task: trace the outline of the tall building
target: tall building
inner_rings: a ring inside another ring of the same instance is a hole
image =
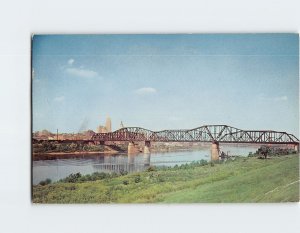
[[[97,133],[107,133],[112,132],[112,126],[110,117],[107,117],[106,119],[105,126],[99,125],[96,130]]]
[[[111,121],[110,117],[107,117],[106,120],[105,127],[107,132],[112,132]]]
[[[123,122],[121,120],[120,127],[120,128],[124,128]]]
[[[97,127],[97,133],[107,133],[107,131],[105,127],[100,125],[100,126]]]

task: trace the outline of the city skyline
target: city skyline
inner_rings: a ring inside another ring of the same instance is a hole
[[[124,121],[126,126],[137,126],[156,131],[167,129],[190,129],[209,124],[224,124],[243,129],[286,131],[299,137],[299,77],[298,34],[207,34],[179,35],[64,35],[60,36],[50,35],[33,36],[32,67],[32,93],[33,131],[46,129],[55,132],[57,128],[64,132],[77,132],[81,129],[90,129],[95,130],[100,123],[100,119],[104,119],[109,115],[114,123],[112,130],[117,130],[119,122]]]

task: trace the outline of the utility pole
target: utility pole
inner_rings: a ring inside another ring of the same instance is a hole
[[[57,141],[58,139],[58,128],[57,130]]]

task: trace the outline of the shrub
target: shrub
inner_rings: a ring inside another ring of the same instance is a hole
[[[45,181],[40,181],[39,184],[43,186],[47,184],[46,183]]]
[[[91,181],[91,176],[92,175],[88,174],[84,176],[86,180],[87,181]]]
[[[87,176],[83,176],[79,178],[79,181],[82,182],[89,181],[87,178]]]
[[[101,180],[106,178],[109,177],[109,174],[102,172],[94,172],[91,176],[91,180],[95,181],[96,180]]]
[[[122,175],[127,175],[128,173],[128,172],[122,169],[121,168],[120,172],[121,175],[124,176]]]
[[[124,180],[123,183],[124,185],[128,185],[129,183],[129,181],[128,180]]]
[[[50,184],[52,182],[51,179],[47,178],[46,180],[42,181],[39,182],[39,184],[43,186],[46,185]]]
[[[158,179],[159,182],[165,182],[165,179],[163,177],[159,176]]]
[[[206,160],[202,159],[201,158],[200,163],[201,166],[208,165],[208,162]]]
[[[185,163],[187,164],[184,164],[180,165],[180,169],[188,169],[189,165],[190,164]]]
[[[150,166],[149,169],[148,167],[146,171],[148,172],[155,171],[156,170],[154,166]]]
[[[111,173],[112,174],[108,177],[114,178],[120,176],[115,172]],[[127,173],[128,173],[128,172],[127,171]]]
[[[138,176],[136,176],[134,180],[136,182],[134,183],[139,183],[141,180],[141,178],[139,174]]]
[[[67,177],[64,179],[63,180],[64,182],[73,183],[78,182],[82,175],[79,173],[75,173],[77,174],[71,174]]]
[[[46,184],[50,184],[52,181],[52,180],[48,178],[44,181],[46,181]]]
[[[73,185],[65,187],[65,190],[72,190],[70,191],[75,190],[76,190],[76,187]]]

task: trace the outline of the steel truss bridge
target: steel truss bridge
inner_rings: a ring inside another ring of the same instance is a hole
[[[231,143],[245,143],[268,144],[289,144],[298,145],[300,140],[293,135],[288,133],[269,130],[244,130],[226,125],[205,125],[197,128],[184,130],[181,129],[177,130],[171,130],[153,131],[139,127],[130,127],[122,128],[113,132],[107,133],[95,133],[90,140],[103,142],[108,141],[129,141],[133,142],[137,141],[154,142],[208,142]]]

